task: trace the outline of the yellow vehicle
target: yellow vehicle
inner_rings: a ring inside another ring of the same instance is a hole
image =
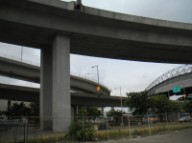
[[[149,123],[147,122],[151,123],[155,123],[160,121],[160,117],[156,114],[150,114],[148,115],[144,115],[142,121],[145,123]]]

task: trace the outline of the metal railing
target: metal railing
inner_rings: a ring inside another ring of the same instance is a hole
[[[149,84],[145,90],[148,91],[159,84],[169,79],[182,75],[189,73],[191,73],[192,71],[192,65],[184,65],[180,66],[169,71],[160,76],[156,79],[150,84]]]

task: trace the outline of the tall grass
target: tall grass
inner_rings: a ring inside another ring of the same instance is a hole
[[[133,138],[141,136],[146,136],[153,135],[159,133],[171,132],[172,131],[179,130],[183,129],[192,128],[192,123],[182,123],[184,124],[178,123],[172,123],[168,124],[157,124],[150,127],[146,126],[137,127],[133,128],[127,128],[115,130],[116,129],[112,130],[98,131],[95,133],[95,137],[101,140],[115,139],[124,138]]]
[[[126,127],[119,129],[114,129],[98,131],[95,132],[95,138],[98,140],[107,140],[125,138],[133,138],[147,136],[161,133],[170,132],[183,129],[192,128],[192,123],[171,123],[167,124],[163,123],[165,124],[158,124],[152,125],[149,129],[149,126],[142,126],[130,128],[128,126],[126,129]],[[66,142],[70,142],[70,141],[66,139],[66,135],[62,133],[51,133],[49,134],[40,134],[40,135],[33,138],[29,138],[28,143],[49,143]],[[18,142],[16,143],[23,143],[23,141]],[[12,142],[4,142],[7,143],[14,143]]]

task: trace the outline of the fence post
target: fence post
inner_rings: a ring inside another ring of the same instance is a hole
[[[167,127],[167,128],[169,132],[168,120],[167,113],[165,109],[165,114]]]
[[[128,121],[129,133],[130,139],[131,137],[131,132],[130,119],[128,114],[127,118],[128,116]]]
[[[148,112],[147,110],[147,117],[149,129],[149,135],[151,135],[151,128],[149,119]]]

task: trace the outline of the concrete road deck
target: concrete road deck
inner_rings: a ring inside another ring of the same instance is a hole
[[[143,137],[131,139],[123,139],[119,140],[105,141],[99,143],[191,143],[192,141],[192,129],[185,129],[187,130],[183,130],[172,132],[172,133],[157,135],[147,137]]]

